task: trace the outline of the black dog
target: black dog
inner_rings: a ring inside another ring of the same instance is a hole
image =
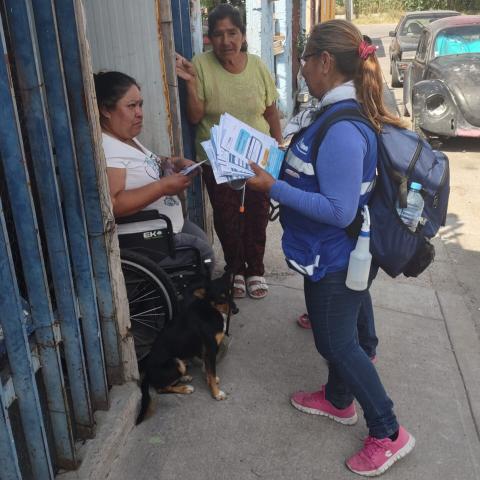
[[[149,386],[153,387],[160,393],[176,393],[187,394],[193,392],[193,387],[189,385],[177,385],[181,381],[190,381],[191,377],[186,376],[186,367],[183,359],[195,357],[199,357],[204,360],[207,382],[213,397],[217,400],[225,399],[225,393],[219,389],[219,380],[216,374],[216,357],[218,348],[224,337],[224,315],[239,312],[229,294],[231,283],[228,276],[224,276],[209,282],[206,288],[198,288],[186,293],[181,306],[181,313],[159,333],[149,354],[139,364],[139,370],[145,374],[141,384],[142,395],[141,408],[136,422],[137,426],[144,418],[150,402]]]

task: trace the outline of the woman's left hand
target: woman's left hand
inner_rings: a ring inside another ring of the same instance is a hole
[[[268,173],[263,169],[256,164],[252,162],[248,163],[255,174],[255,176],[247,180],[247,186],[251,189],[257,191],[264,192],[268,193],[276,180]]]
[[[170,161],[173,167],[174,172],[178,173],[179,172],[185,168],[191,165],[195,164],[195,162],[189,159],[188,159],[181,157],[172,157],[171,156]],[[197,173],[199,172],[195,172],[195,174]]]

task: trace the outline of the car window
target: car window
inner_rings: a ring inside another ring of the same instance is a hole
[[[417,49],[416,56],[416,60],[422,62],[425,60],[428,43],[429,35],[430,37],[429,32],[424,32],[420,39]]]
[[[436,15],[434,16],[427,16],[423,17],[419,16],[415,16],[410,18],[407,18],[404,24],[400,33],[401,36],[419,36],[425,26],[439,19],[444,17],[440,15]]]
[[[435,39],[434,52],[434,57],[471,53],[480,53],[480,25],[473,25],[469,26],[457,27],[444,30],[439,33]]]

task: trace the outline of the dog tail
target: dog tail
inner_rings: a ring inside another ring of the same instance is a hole
[[[150,385],[148,375],[149,374],[145,374],[141,384],[141,391],[142,395],[140,411],[136,420],[136,425],[139,425],[144,419],[149,407],[151,400],[149,389]]]

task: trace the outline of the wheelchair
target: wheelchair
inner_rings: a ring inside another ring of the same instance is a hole
[[[135,233],[119,233],[118,237],[120,249],[121,265],[125,281],[128,302],[130,310],[131,331],[134,338],[138,362],[149,353],[149,346],[158,333],[174,318],[178,311],[179,303],[186,289],[191,285],[202,283],[209,279],[208,259],[202,262],[200,252],[194,247],[176,247],[171,219],[155,210],[145,210],[129,216],[116,218],[117,225],[131,224],[135,223]],[[150,229],[147,225],[142,229],[142,223],[159,220],[159,228]],[[188,261],[179,263],[175,261],[182,252],[187,252]],[[158,265],[168,257],[171,264],[167,266]]]

